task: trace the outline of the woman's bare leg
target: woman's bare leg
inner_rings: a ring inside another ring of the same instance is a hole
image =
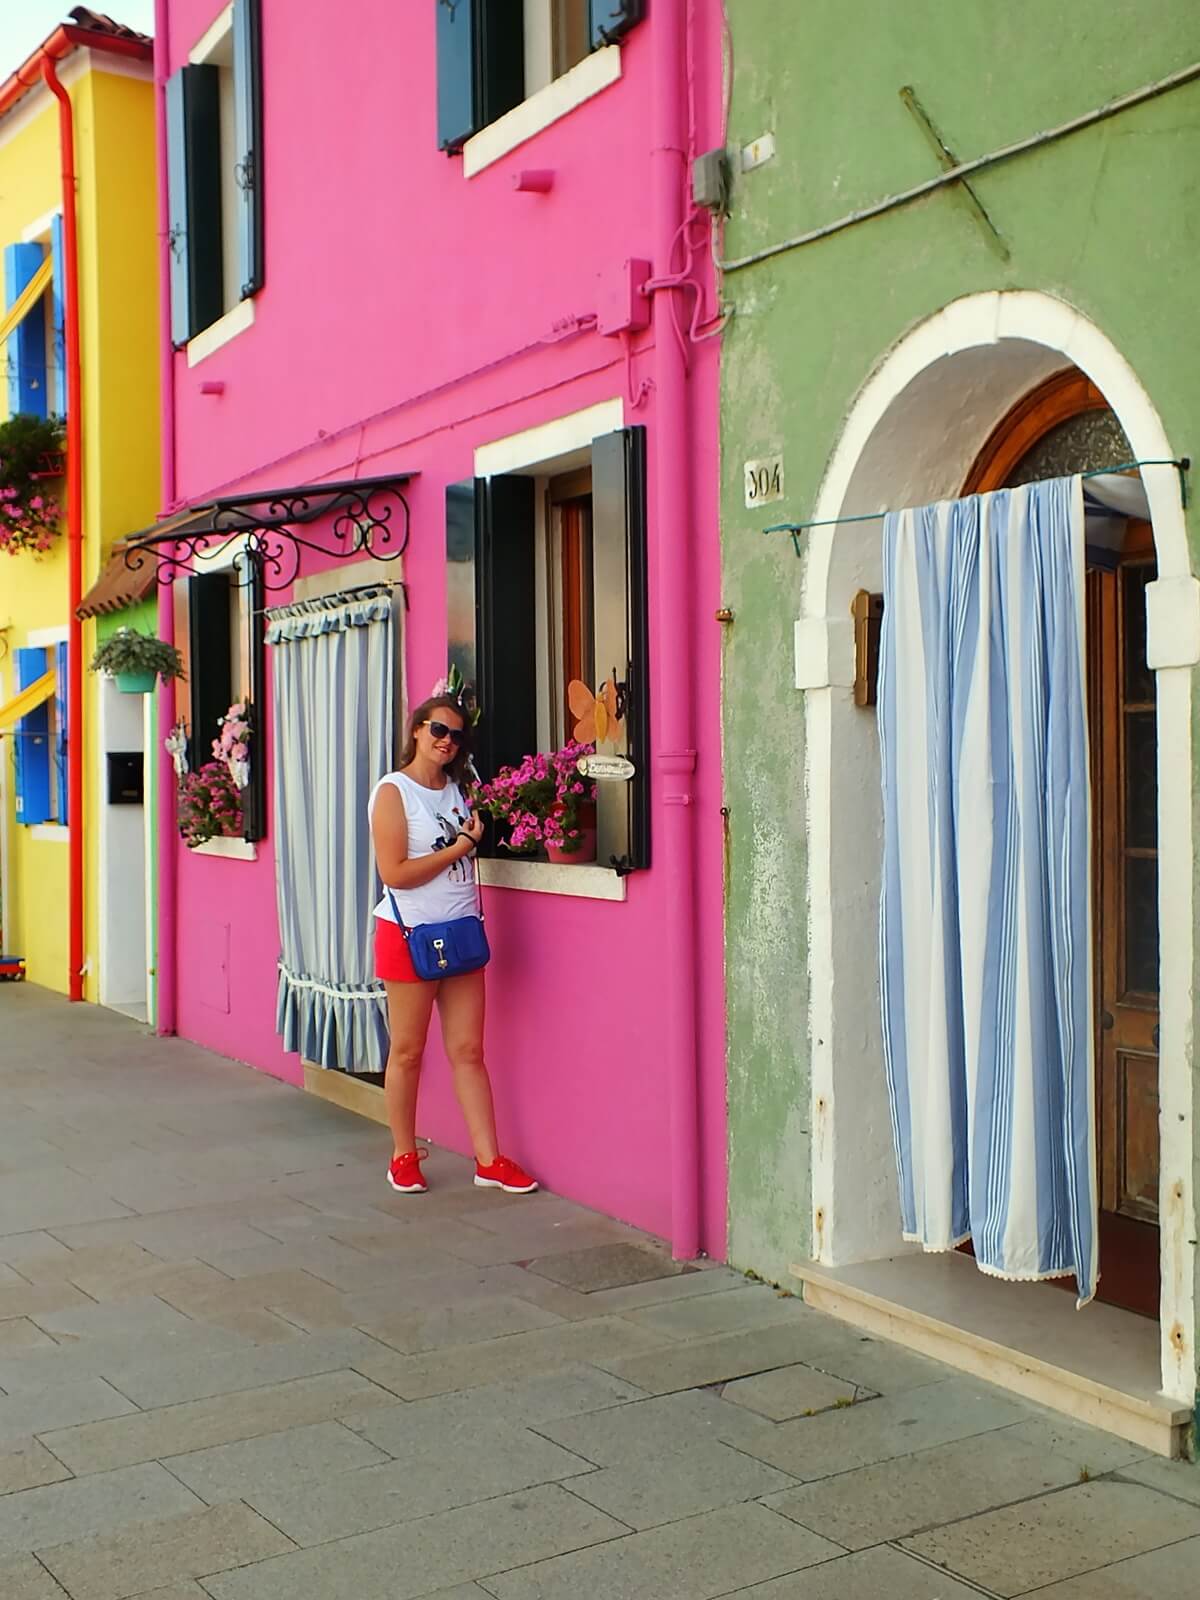
[[[439,985],[435,982],[384,982],[389,1020],[390,1044],[385,1080],[385,1100],[394,1147],[393,1157],[416,1149],[415,1118],[422,1057],[433,1004]]]
[[[494,1162],[498,1154],[492,1094],[484,1059],[485,982],[483,970],[441,981],[437,999],[445,1048],[452,1067],[454,1086],[477,1160],[486,1166]]]

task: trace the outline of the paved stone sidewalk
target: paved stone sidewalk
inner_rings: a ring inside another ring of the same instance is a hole
[[[429,1196],[406,1200],[386,1190],[384,1130],[237,1065],[25,985],[0,987],[0,1600],[416,1600],[703,1600],[732,1594],[770,1600],[962,1600],[977,1594],[1091,1600],[1194,1593],[1200,1568],[1200,1469],[1140,1458],[1138,1451],[852,1330],[719,1266],[675,1267],[662,1243],[546,1194],[526,1200],[475,1191],[463,1160],[434,1152]]]

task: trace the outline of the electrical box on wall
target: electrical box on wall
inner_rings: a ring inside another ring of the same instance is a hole
[[[144,801],[144,757],[141,751],[131,752],[108,752],[106,756],[107,770],[107,800],[110,805],[142,805]]]
[[[652,273],[649,260],[632,259],[624,262],[621,267],[601,274],[597,298],[597,332],[606,336],[639,331],[647,327],[650,320],[650,299],[642,290]]]

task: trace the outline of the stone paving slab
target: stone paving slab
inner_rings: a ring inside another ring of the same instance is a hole
[[[871,1395],[856,1384],[831,1376],[809,1366],[798,1364],[755,1376],[731,1381],[722,1387],[722,1399],[740,1405],[773,1421],[784,1421],[812,1415],[832,1407],[851,1404]]]
[[[72,1476],[67,1468],[36,1439],[30,1437],[0,1446],[0,1496],[59,1482]]]
[[[183,1581],[241,1567],[282,1553],[293,1547],[286,1537],[245,1505],[231,1504],[149,1523],[122,1534],[76,1540],[39,1551],[39,1559],[75,1600],[121,1600],[153,1593],[161,1598],[166,1585],[179,1589]]]
[[[779,1323],[795,1327],[799,1319],[812,1316],[793,1296],[782,1296],[767,1286],[749,1286],[743,1289],[649,1307],[623,1313],[635,1325],[679,1340],[692,1339],[751,1330]]]
[[[66,1592],[33,1555],[19,1555],[14,1557],[0,1557],[0,1594],[7,1600],[64,1600]]]
[[[333,1372],[233,1394],[228,1394],[46,1434],[45,1442],[75,1473],[94,1473],[225,1444],[319,1421],[333,1420],[374,1406],[393,1402],[393,1397],[354,1372]]]
[[[6,1495],[0,1498],[0,1555],[32,1551],[78,1538],[107,1533],[201,1507],[201,1502],[161,1465],[147,1462],[136,1466]]]
[[[1028,1500],[1017,1506],[987,1512],[905,1542],[907,1547],[961,1577],[1010,1598],[1171,1543],[1200,1536],[1200,1510],[1135,1484],[1099,1482],[1079,1485],[1057,1495]]]
[[[799,1573],[734,1591],[740,1600],[978,1600],[983,1591],[958,1582],[937,1569],[902,1552],[884,1545],[870,1550],[833,1559]],[[1081,1595],[1070,1600],[1099,1600],[1099,1597]]]
[[[775,1493],[795,1482],[785,1474],[723,1443],[706,1441],[672,1453],[657,1453],[636,1461],[601,1469],[571,1482],[573,1493],[625,1523],[628,1527],[641,1531]]]
[[[274,1558],[247,1569],[205,1580],[213,1600],[326,1600],[343,1595],[358,1600],[410,1600],[435,1593],[432,1584],[444,1589],[503,1569],[522,1568],[626,1534],[624,1527],[556,1485],[549,1485]]]
[[[110,1384],[97,1377],[23,1392],[0,1399],[0,1447],[16,1439],[78,1424],[121,1416],[138,1410],[135,1404]]]
[[[632,1285],[648,1280],[661,1281],[684,1271],[684,1264],[673,1262],[666,1250],[655,1250],[644,1245],[619,1242],[563,1252],[530,1261],[529,1270],[565,1287],[586,1293]]]
[[[286,1485],[304,1484],[310,1498],[319,1498],[338,1475],[374,1466],[389,1460],[388,1456],[356,1433],[335,1421],[291,1427],[282,1431],[162,1459],[165,1466],[203,1501],[211,1505],[242,1499]]]
[[[600,1467],[619,1466],[720,1442],[752,1453],[756,1444],[766,1447],[775,1432],[767,1421],[706,1391],[688,1391],[657,1398],[641,1399],[584,1414],[538,1424],[538,1431]]]
[[[23,1316],[0,1321],[0,1360],[9,1353],[36,1348],[54,1348],[56,1342],[33,1322]]]
[[[1002,1429],[988,1435],[984,1446],[974,1437],[838,1474],[774,1496],[767,1502],[776,1510],[853,1551],[901,1538],[932,1526],[949,1524],[1011,1502],[1017,1502],[1079,1482],[1079,1469],[1069,1458],[1040,1450],[1009,1437],[1012,1430]]]
[[[384,1465],[342,1474],[321,1483],[318,1494],[311,1486],[285,1488],[268,1483],[247,1486],[244,1498],[300,1546],[315,1545],[449,1510],[551,1482],[569,1480],[578,1493],[579,1476],[594,1473],[589,1463],[518,1425],[473,1427],[455,1436],[435,1435],[438,1441],[434,1451],[422,1450],[428,1435],[413,1436],[403,1458]],[[421,1452],[419,1472],[412,1469],[413,1452]]]
[[[1200,1565],[1200,1539],[1192,1538],[1115,1564],[1037,1591],[1038,1600],[1147,1600],[1151,1597],[1189,1596],[1195,1593]]]
[[[825,1477],[970,1436],[982,1434],[1022,1419],[1026,1409],[1020,1401],[965,1379],[954,1378],[895,1396],[859,1402],[852,1407],[822,1412],[816,1416],[776,1424],[770,1435],[741,1446],[765,1461],[805,1481]]]
[[[841,1554],[838,1547],[756,1505],[731,1507],[572,1553],[524,1565],[520,1569],[486,1577],[485,1586],[498,1600],[576,1600],[583,1595],[603,1596],[607,1600],[632,1600],[636,1597],[657,1600],[711,1600],[752,1583],[796,1571]]]

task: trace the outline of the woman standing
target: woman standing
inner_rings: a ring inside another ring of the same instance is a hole
[[[514,1162],[499,1153],[490,1084],[484,1060],[485,979],[483,969],[434,981],[422,980],[415,971],[398,915],[407,928],[478,914],[478,893],[473,855],[483,831],[483,821],[471,812],[461,787],[469,762],[469,732],[457,698],[438,694],[414,711],[399,771],[386,774],[371,793],[369,810],[376,861],[386,892],[376,908],[376,973],[385,985],[391,1042],[385,1077],[385,1096],[394,1147],[387,1180],[395,1191],[412,1195],[428,1190],[419,1166],[426,1153],[416,1148],[415,1117],[422,1058],[433,1004],[437,1002],[445,1049],[453,1071],[454,1086],[476,1156],[475,1185],[518,1194],[533,1193],[539,1185]]]

